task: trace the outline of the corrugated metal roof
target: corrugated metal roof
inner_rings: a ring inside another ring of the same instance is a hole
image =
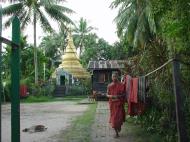
[[[109,60],[103,61],[105,60],[101,60],[97,61],[89,61],[88,65],[88,69],[92,70],[99,69],[120,69],[125,68],[125,65],[126,61],[124,60]]]

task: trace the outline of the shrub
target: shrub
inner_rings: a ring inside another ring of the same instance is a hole
[[[67,95],[75,96],[82,95],[83,95],[85,90],[84,91],[84,87],[83,87],[79,85],[80,86],[72,86],[68,87],[68,91]]]

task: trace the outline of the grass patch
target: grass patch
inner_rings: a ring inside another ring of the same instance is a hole
[[[127,133],[130,137],[134,138],[133,141],[134,142],[159,142],[163,141],[159,135],[154,133],[149,133],[147,132],[142,128],[138,125],[134,123],[134,119],[132,118],[127,118],[127,122],[125,124],[125,128],[124,128]]]
[[[50,96],[29,96],[29,97],[22,99],[21,100],[22,103],[27,103],[40,102],[49,102],[54,98]]]
[[[78,102],[82,100],[83,99],[87,98],[87,96],[81,95],[79,96],[67,96],[56,98],[57,97],[47,96],[30,96],[24,99],[21,99],[21,103],[34,103],[47,102],[62,101],[74,101]]]
[[[80,100],[84,99],[88,97],[85,95],[73,96],[67,95],[69,96],[64,96],[63,99],[65,101],[82,101]],[[55,97],[55,99],[56,99],[56,98]]]
[[[91,128],[94,121],[96,108],[97,105],[95,104],[90,104],[88,109],[83,115],[78,117],[72,122],[71,127],[67,128],[69,129],[64,130],[62,134],[61,135],[61,139],[66,142],[91,142]]]

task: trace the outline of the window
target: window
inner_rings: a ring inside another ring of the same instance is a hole
[[[98,78],[98,83],[104,83],[105,81],[105,73],[99,73]]]

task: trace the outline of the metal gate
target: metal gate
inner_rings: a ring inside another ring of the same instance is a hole
[[[20,65],[19,61],[20,59],[19,55],[20,53],[19,49],[20,39],[20,22],[17,16],[13,17],[12,22],[12,41],[2,37],[2,8],[0,4],[0,102],[2,102],[1,95],[2,97],[2,77],[1,79],[2,71],[2,43],[4,43],[11,46],[12,47],[11,52],[11,94],[11,142],[20,142],[20,97],[19,93],[20,79],[20,74],[19,76],[20,69]],[[1,142],[2,138],[1,137],[1,104],[0,106],[0,142]]]

